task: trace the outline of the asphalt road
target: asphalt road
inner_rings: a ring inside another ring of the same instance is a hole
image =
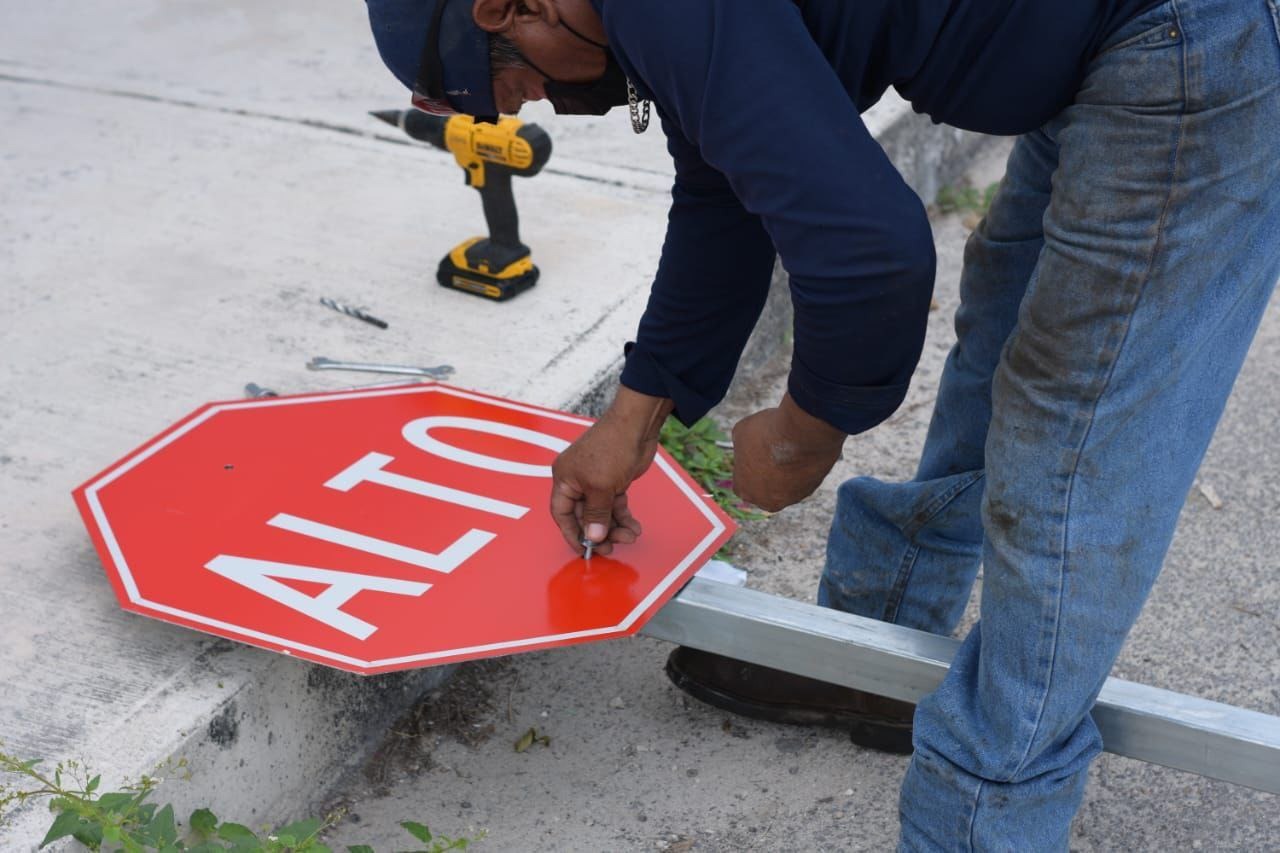
[[[670,645],[639,639],[570,648],[464,667],[458,678],[390,731],[382,751],[332,799],[349,810],[332,841],[404,847],[408,839],[395,824],[414,819],[450,836],[486,834],[478,849],[501,851],[770,851],[887,850],[896,843],[896,794],[907,760],[859,749],[839,733],[739,720],[689,699],[670,685],[661,670]],[[1273,310],[1265,321],[1212,448],[1186,506],[1167,566],[1113,673],[1114,675],[1280,715],[1280,530],[1274,522],[1280,503],[1280,425],[1274,416],[1280,396],[1280,316]],[[950,343],[962,248],[972,218],[949,214],[934,221],[941,272],[925,355],[909,400],[887,424],[850,442],[844,460],[819,493],[799,507],[745,527],[733,544],[733,560],[750,571],[749,585],[773,593],[812,600],[837,484],[853,474],[910,477],[925,432],[942,362]],[[1095,763],[1087,797],[1072,830],[1072,850],[1280,850],[1280,798],[1105,754]],[[778,399],[785,381],[785,362],[768,365],[746,391],[718,412],[726,421]],[[1003,147],[975,167],[970,180],[979,188],[999,176]],[[514,744],[531,726],[551,740],[517,753]]]

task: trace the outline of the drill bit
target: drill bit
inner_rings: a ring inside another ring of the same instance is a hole
[[[382,110],[380,111],[370,111],[370,115],[392,126],[403,130],[405,125],[405,118],[408,111],[400,110]]]
[[[388,323],[378,318],[371,315],[360,309],[349,306],[326,297],[321,297],[319,301],[325,306],[375,326],[381,329],[388,329]]]

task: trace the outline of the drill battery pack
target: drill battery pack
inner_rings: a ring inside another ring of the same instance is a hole
[[[440,285],[498,301],[507,300],[533,287],[539,279],[539,270],[532,262],[529,249],[522,244],[506,245],[494,242],[488,238],[476,237],[463,242],[441,260],[437,273],[437,279]]]

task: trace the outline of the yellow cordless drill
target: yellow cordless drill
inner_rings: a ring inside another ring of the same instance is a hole
[[[544,129],[507,116],[494,124],[479,122],[466,115],[441,117],[414,110],[373,112],[373,116],[401,129],[412,138],[450,152],[464,171],[465,181],[479,192],[490,236],[470,238],[457,246],[440,262],[437,277],[441,285],[500,301],[508,299],[536,285],[540,273],[530,257],[530,249],[519,240],[518,219],[511,184],[512,175],[527,177],[536,175],[548,161],[551,151],[551,139]]]

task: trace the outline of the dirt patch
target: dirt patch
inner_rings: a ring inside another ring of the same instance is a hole
[[[510,658],[469,662],[461,664],[446,684],[428,693],[394,724],[362,770],[365,779],[379,789],[391,783],[399,776],[420,774],[435,768],[434,751],[446,739],[474,748],[484,743],[494,734],[497,720],[509,720],[514,712],[511,705],[519,675]]]

